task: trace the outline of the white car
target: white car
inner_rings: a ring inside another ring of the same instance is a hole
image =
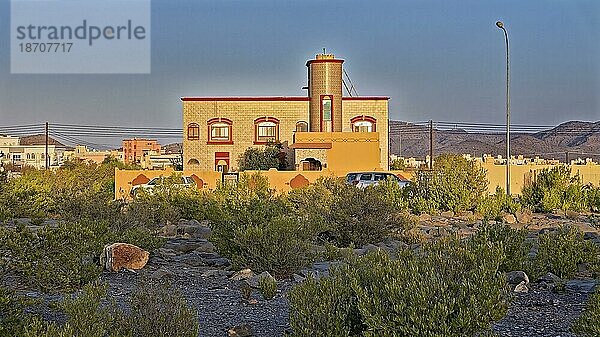
[[[356,172],[350,173],[346,175],[346,179],[347,183],[352,184],[360,188],[365,188],[368,186],[372,186],[377,185],[380,181],[390,179],[397,182],[400,187],[404,187],[408,185],[411,181],[401,179],[392,173],[380,172]]]
[[[153,189],[163,184],[166,178],[168,180],[173,179],[177,179],[173,185],[173,187],[180,188],[189,188],[195,186],[195,182],[192,178],[188,176],[184,176],[173,178],[159,176],[161,177],[156,177],[150,180],[148,183],[139,185],[133,186],[130,192],[131,196],[136,197],[142,190],[148,193],[152,193]]]

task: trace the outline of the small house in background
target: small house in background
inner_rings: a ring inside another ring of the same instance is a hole
[[[161,155],[161,147],[156,140],[147,139],[141,138],[134,138],[132,139],[127,139],[123,140],[123,154],[124,162],[128,164],[138,164],[143,162],[145,156],[156,155]]]

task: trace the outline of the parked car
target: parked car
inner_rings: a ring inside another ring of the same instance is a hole
[[[380,181],[390,179],[397,182],[400,187],[404,187],[411,183],[407,180],[401,179],[392,173],[380,172],[356,172],[350,173],[346,175],[346,179],[347,183],[352,184],[360,188],[365,188],[368,186],[372,186],[377,185]]]
[[[195,186],[195,182],[192,177],[186,176],[182,176],[173,178],[160,176],[161,177],[156,177],[150,180],[148,183],[139,185],[133,186],[130,192],[131,196],[135,197],[142,191],[146,192],[151,194],[155,188],[164,184],[165,180],[176,179],[172,186],[175,188],[190,188]]]

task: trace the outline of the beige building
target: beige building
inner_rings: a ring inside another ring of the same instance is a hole
[[[237,171],[238,158],[250,147],[261,147],[271,141],[282,144],[290,169],[303,170],[318,170],[332,167],[325,152],[332,148],[336,149],[330,156],[339,170],[364,166],[374,169],[388,169],[388,97],[342,97],[342,65],[344,61],[329,54],[321,54],[307,62],[308,72],[308,97],[182,97],[184,138],[183,145],[185,170]],[[297,133],[313,133],[316,137],[303,135],[304,142],[296,144]],[[365,146],[351,146],[351,144],[369,143],[369,154],[364,153]],[[377,161],[372,162],[373,152]],[[333,133],[327,137],[322,133]]]
[[[38,169],[42,169],[46,167],[46,147],[45,142],[31,141],[27,143],[23,143],[19,137],[0,135],[0,163],[7,164],[12,164],[18,166],[29,166]],[[49,168],[56,168],[62,165],[64,158],[64,154],[68,149],[63,145],[53,140],[48,146],[48,162]]]

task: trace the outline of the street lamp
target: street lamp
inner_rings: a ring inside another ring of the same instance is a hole
[[[511,196],[510,181],[510,96],[509,85],[510,81],[509,62],[509,43],[508,34],[506,30],[502,21],[497,21],[496,26],[504,32],[505,41],[506,45],[506,191],[507,195]]]

